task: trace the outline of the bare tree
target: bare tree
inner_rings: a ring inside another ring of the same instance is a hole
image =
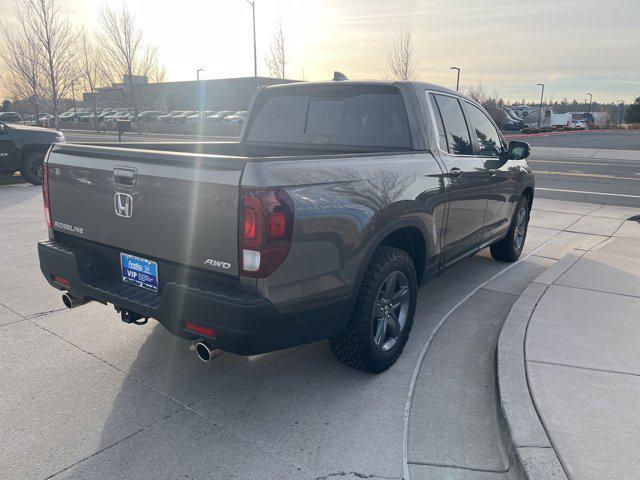
[[[0,49],[0,58],[5,66],[4,73],[1,77],[3,83],[7,89],[10,96],[15,100],[27,99],[32,106],[37,119],[42,107],[42,72],[38,52],[21,31],[11,27],[3,22],[0,26],[0,37],[3,41],[4,48]]]
[[[166,75],[166,67],[160,64],[156,56],[153,64],[150,69],[149,80],[153,83],[160,83],[164,82]]]
[[[111,72],[105,60],[104,50],[100,48],[96,41],[90,37],[84,29],[80,31],[78,42],[79,59],[78,70],[80,75],[79,79],[84,90],[90,94],[94,120],[94,128],[99,131],[99,122],[97,118],[97,111],[100,101],[101,88],[109,86],[112,80]]]
[[[71,92],[72,84],[77,78],[76,62],[74,45],[76,41],[76,33],[72,28],[67,16],[62,13],[59,0],[16,0],[16,7],[17,18],[24,37],[37,54],[42,76],[43,92],[54,118],[54,124],[58,127],[58,117],[61,101]]]
[[[481,80],[476,84],[472,84],[468,86],[463,86],[462,89],[463,93],[470,97],[479,103],[483,105],[488,101],[490,97],[485,88]]]
[[[407,26],[400,30],[396,35],[393,41],[393,45],[391,50],[387,56],[387,71],[385,77],[398,80],[416,80],[417,76],[415,71],[416,67],[416,61],[413,48],[412,35],[411,29]]]
[[[153,67],[157,62],[157,48],[143,45],[143,31],[136,23],[135,16],[124,6],[119,11],[106,6],[100,16],[101,31],[100,39],[105,49],[105,56],[112,69],[123,76],[123,85],[126,98],[134,113],[136,119],[140,108],[144,102],[145,84]]]
[[[270,48],[270,50],[265,59],[265,62],[269,70],[270,76],[272,77],[284,79],[285,75],[286,60],[285,37],[283,30],[281,21],[278,20]]]

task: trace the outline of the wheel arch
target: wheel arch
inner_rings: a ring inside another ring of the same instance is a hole
[[[44,158],[50,146],[49,144],[27,144],[29,145],[24,145],[20,147],[20,165],[30,155],[34,153],[42,153]]]
[[[429,237],[426,226],[417,219],[404,219],[388,225],[377,233],[368,244],[366,253],[360,266],[352,294],[354,301],[359,290],[362,280],[376,249],[383,245],[399,248],[407,252],[412,257],[416,271],[418,283],[420,286],[425,277],[427,261],[429,252],[432,252],[434,247],[427,242]]]

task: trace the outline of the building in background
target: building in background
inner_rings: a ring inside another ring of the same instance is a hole
[[[154,83],[148,83],[146,77],[137,77],[130,79],[142,88],[143,105],[140,109],[165,111],[180,110],[210,110],[214,111],[225,110],[246,110],[255,91],[255,87],[295,82],[295,80],[280,79],[265,77],[247,77],[185,81]],[[128,108],[125,93],[125,83],[130,80],[123,78],[123,82],[114,84],[110,87],[100,89],[96,94],[98,106],[106,108]],[[83,105],[88,106],[92,105],[91,93],[83,93]],[[202,97],[202,106],[199,105]]]

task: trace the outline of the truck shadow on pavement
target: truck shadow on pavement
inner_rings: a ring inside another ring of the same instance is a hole
[[[221,352],[210,364],[203,364],[189,349],[191,343],[172,336],[159,325],[154,325],[126,371],[136,382],[124,382],[104,423],[98,449],[102,453],[82,463],[75,473],[79,479],[90,474],[110,479],[126,472],[125,477],[175,478],[188,475],[198,478],[269,478],[311,478],[350,467],[356,472],[400,477],[402,410],[408,382],[400,375],[377,376],[355,371],[337,362],[324,341],[268,354],[246,357]],[[129,417],[133,432],[122,439],[124,417]],[[151,416],[136,413],[140,407],[155,413]]]

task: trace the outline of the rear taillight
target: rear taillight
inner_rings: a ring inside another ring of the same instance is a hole
[[[259,278],[267,277],[280,267],[289,254],[293,233],[294,213],[293,202],[290,197],[285,191],[277,189],[247,189],[242,192],[239,251],[241,271],[241,275]]]
[[[49,181],[48,168],[48,163],[45,161],[42,166],[42,186],[43,194],[44,210],[47,227],[51,228],[52,226],[50,209],[49,190],[48,179]]]

